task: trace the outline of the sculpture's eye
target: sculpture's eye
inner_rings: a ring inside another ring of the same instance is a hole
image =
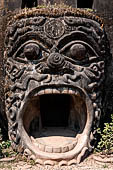
[[[36,59],[40,58],[40,48],[37,44],[33,43],[29,43],[31,44],[27,44],[24,48],[24,56],[29,60],[38,60]]]
[[[71,56],[73,59],[80,60],[84,59],[86,54],[86,47],[84,45],[80,44],[75,44],[71,46],[70,50]]]

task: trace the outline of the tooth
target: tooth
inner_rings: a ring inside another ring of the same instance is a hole
[[[63,148],[62,146],[62,152],[65,153],[63,152],[68,152],[69,150],[68,146],[64,146]]]
[[[35,160],[36,159],[35,155],[31,155],[30,158],[30,160]]]
[[[93,87],[94,88],[97,87],[97,83],[95,82],[93,83],[92,83],[88,85],[90,91]]]
[[[54,89],[52,90],[53,94],[59,94],[61,92],[56,89]]]
[[[38,96],[38,93],[37,93],[33,96],[36,97]]]
[[[81,96],[80,95],[78,91],[75,91],[75,95],[77,96]]]
[[[46,146],[45,148],[45,152],[53,153],[52,152],[52,147]]]
[[[31,155],[31,151],[29,149],[25,149],[24,152],[25,157],[26,156],[30,156]]]
[[[38,95],[40,95],[44,94],[44,90],[40,90],[38,93]]]
[[[66,166],[67,165],[67,161],[62,160],[64,161],[59,162],[59,166]]]
[[[74,144],[70,144],[69,146],[68,144],[69,151],[73,149],[75,145]]]
[[[97,104],[95,103],[93,103],[93,107],[96,108],[97,106]]]
[[[32,136],[31,137],[31,141],[34,142],[35,142],[35,138]]]
[[[64,89],[62,92],[62,94],[68,94],[69,90],[68,92],[68,89]]]
[[[90,138],[91,141],[95,139],[93,133],[91,131]]]
[[[91,99],[94,100],[95,100],[97,96],[96,93],[94,93],[91,95]]]
[[[95,111],[95,116],[98,121],[100,118],[100,112],[99,111]]]
[[[53,148],[53,153],[61,153],[61,148],[60,147],[58,148]]]
[[[44,162],[44,165],[48,165],[53,166],[55,165],[55,161],[49,160],[48,160]]]
[[[75,165],[76,163],[76,159],[72,159],[72,160],[68,162],[68,166]]]
[[[69,89],[69,94],[75,94],[75,92],[71,89]]]
[[[38,148],[39,146],[39,150],[44,151],[45,151],[45,146],[41,144],[39,144]]]
[[[43,164],[43,160],[39,159],[36,159],[35,163],[38,164],[43,165],[44,163]]]
[[[41,82],[41,85],[43,85],[43,82]]]
[[[45,94],[51,94],[52,93],[52,89],[45,89]]]

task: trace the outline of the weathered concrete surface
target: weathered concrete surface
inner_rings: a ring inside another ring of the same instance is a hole
[[[113,10],[113,0],[94,0],[93,7],[95,9],[100,12],[104,12],[105,14],[106,11]]]
[[[3,34],[3,30],[5,30],[5,25],[3,26],[4,21],[6,21],[3,15],[5,15],[5,11],[1,9],[6,9],[13,10],[17,8],[18,9],[20,9],[21,4],[21,0],[0,0],[0,108],[1,106],[0,110],[2,110],[2,114],[4,109],[3,104],[3,95],[4,97],[3,90],[3,78],[4,74],[3,69],[3,48],[4,44],[3,43],[4,39]],[[110,42],[111,52],[113,56],[113,0],[94,0],[93,6],[94,7],[92,8],[96,10],[96,14],[100,16],[104,19],[104,23],[106,32],[107,32],[108,38]],[[66,0],[68,1],[62,0],[57,0],[57,3],[63,2],[74,7],[78,6],[76,4],[77,0]],[[47,0],[38,0],[39,4],[43,4],[45,3],[43,2]],[[111,87],[110,94],[111,94],[113,88]],[[55,2],[55,0],[54,1],[50,0],[51,2]],[[109,99],[109,94],[108,97]],[[112,108],[111,110],[113,110]],[[111,97],[110,98],[111,100]]]
[[[2,8],[6,8],[10,10],[14,10],[16,8],[20,8],[21,4],[20,6],[21,2],[21,0],[2,0],[0,1],[0,5]]]
[[[2,135],[4,132],[4,139],[7,138],[7,122],[5,114],[4,101],[4,63],[3,59],[4,45],[4,37],[5,31],[4,33],[6,26],[6,18],[4,16],[5,12],[4,14],[4,9],[1,8],[0,11],[0,126],[2,131]]]
[[[108,36],[108,38],[110,42],[111,50],[113,56],[113,0],[94,0],[93,9],[97,10],[96,11],[96,14],[102,17],[104,21],[105,29]]]

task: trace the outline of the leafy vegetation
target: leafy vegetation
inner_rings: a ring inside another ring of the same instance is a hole
[[[3,141],[2,139],[1,128],[0,130],[0,158],[5,157],[9,157],[10,155],[10,149],[9,149],[11,145],[11,141],[7,140],[8,141]]]
[[[11,145],[11,141],[7,140],[8,141],[2,141],[0,144],[1,151],[3,149],[6,149],[10,147]]]
[[[101,136],[99,143],[98,142],[97,149],[95,150],[102,152],[104,154],[109,154],[113,153],[113,113],[111,116],[111,122],[109,123],[104,123],[104,128],[102,132],[99,127],[98,132],[99,135],[100,133],[100,138]]]

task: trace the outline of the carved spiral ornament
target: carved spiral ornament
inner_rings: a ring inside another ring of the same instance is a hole
[[[52,53],[49,57],[47,62],[49,67],[53,69],[58,69],[62,68],[65,62],[64,59],[64,57],[58,53]]]

